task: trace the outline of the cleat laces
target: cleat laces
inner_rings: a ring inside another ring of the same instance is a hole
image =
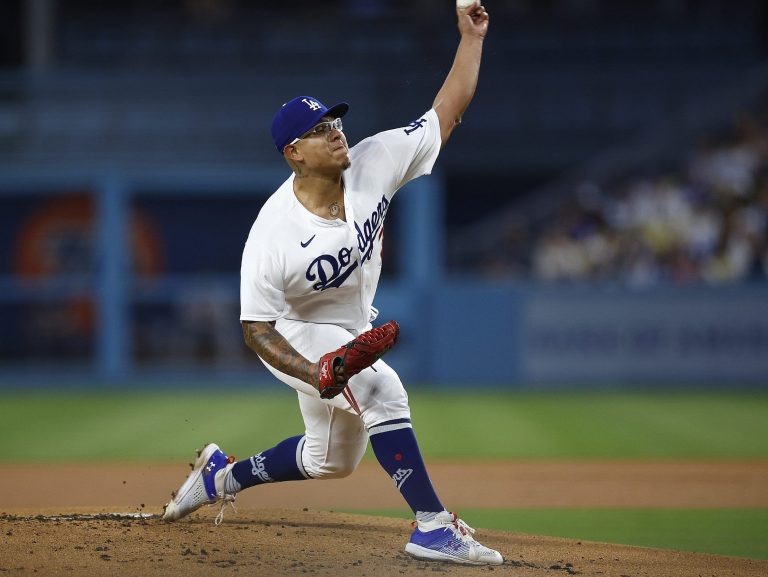
[[[237,510],[234,504],[235,499],[237,495],[228,494],[224,493],[221,498],[221,505],[219,511],[215,517],[214,522],[215,526],[219,526],[223,522],[225,509],[228,503],[236,514]]]
[[[223,486],[222,489],[218,496],[221,500],[221,506],[214,520],[215,526],[219,526],[224,520],[224,512],[227,504],[230,505],[235,514],[237,511],[234,502],[236,498],[236,494],[226,492]],[[228,467],[224,470],[228,472],[231,467],[236,461],[235,455],[228,455],[226,460]],[[225,477],[221,482],[225,483],[226,473],[224,473]],[[214,482],[214,488],[215,486],[215,480]]]
[[[453,517],[453,521],[449,526],[456,537],[465,542],[470,543],[477,543],[472,536],[475,532],[475,529],[471,527],[461,519],[459,519],[456,513],[451,513]]]

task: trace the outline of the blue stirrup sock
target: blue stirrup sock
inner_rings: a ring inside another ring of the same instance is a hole
[[[393,480],[396,486],[414,513],[422,520],[427,520],[425,513],[436,513],[444,510],[431,482],[409,419],[397,419],[373,426],[368,430],[371,446],[377,459]]]
[[[224,488],[227,493],[233,494],[245,488],[260,484],[284,481],[310,479],[303,467],[301,455],[305,440],[304,434],[283,440],[274,447],[253,456],[245,460],[236,462],[227,476],[224,483]]]

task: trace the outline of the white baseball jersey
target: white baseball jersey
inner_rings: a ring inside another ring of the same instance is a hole
[[[294,176],[289,177],[265,203],[252,227],[244,249],[241,268],[241,321],[273,321],[284,319],[336,325],[353,330],[363,329],[376,316],[372,304],[381,272],[381,250],[384,220],[395,192],[410,180],[430,172],[440,151],[441,141],[439,121],[435,110],[430,110],[424,116],[405,127],[379,133],[360,142],[349,150],[351,165],[343,174],[346,221],[325,219],[311,213],[297,199],[293,190]]]

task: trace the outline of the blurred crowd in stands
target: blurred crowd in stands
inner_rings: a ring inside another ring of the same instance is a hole
[[[665,283],[678,285],[702,282],[716,284],[768,280],[768,105],[759,110],[742,116],[725,133],[704,138],[678,166],[654,173],[628,175],[612,183],[582,182],[561,204],[556,215],[538,225],[526,225],[522,221],[509,225],[500,259],[490,266],[490,273],[532,277],[537,280],[560,282],[608,281],[636,287]]]

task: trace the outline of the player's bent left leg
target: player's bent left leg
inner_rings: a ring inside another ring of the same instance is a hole
[[[418,521],[410,540],[404,550],[418,559],[478,565],[501,565],[504,560],[500,553],[481,544],[473,538],[475,530],[470,527],[454,513],[443,511],[432,520],[426,522]]]

